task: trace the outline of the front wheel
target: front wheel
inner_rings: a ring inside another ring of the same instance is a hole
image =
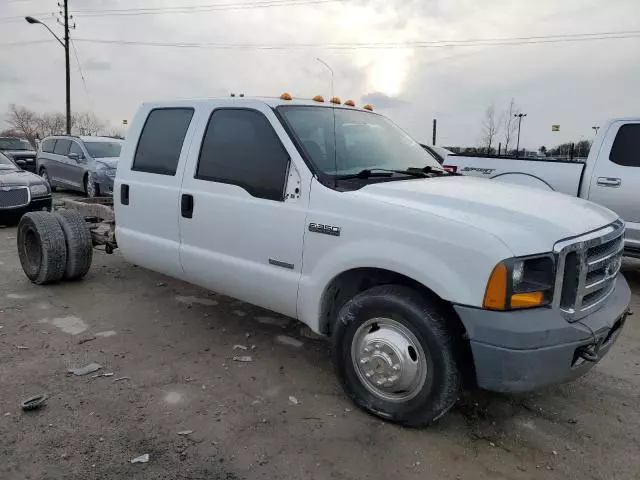
[[[94,176],[92,172],[88,172],[85,177],[84,184],[85,195],[89,198],[94,198],[100,196],[100,191],[99,186],[94,180]]]
[[[40,175],[43,180],[46,181],[50,188],[51,192],[55,192],[56,191],[56,187],[52,186],[50,178],[46,169],[42,168],[40,172]]]
[[[338,314],[333,332],[333,360],[339,377],[344,388],[358,406],[375,415],[403,425],[416,427],[428,425],[442,416],[454,405],[458,397],[461,381],[461,376],[456,364],[454,335],[434,302],[412,289],[394,285],[387,285],[373,288],[357,295],[343,306]]]

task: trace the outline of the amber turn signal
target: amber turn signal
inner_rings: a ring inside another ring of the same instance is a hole
[[[522,308],[538,306],[544,304],[544,292],[537,291],[535,292],[522,293],[512,294],[510,303],[512,308]]]
[[[507,280],[507,266],[503,263],[499,263],[494,269],[491,274],[487,285],[483,302],[483,307],[488,309],[497,310],[505,310],[506,306]]]

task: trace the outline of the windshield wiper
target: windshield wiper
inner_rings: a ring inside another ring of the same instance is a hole
[[[347,179],[365,179],[375,177],[390,177],[394,174],[398,174],[416,177],[425,177],[426,173],[419,170],[408,169],[406,170],[386,169],[382,168],[372,168],[370,169],[364,169],[356,173],[352,174],[339,175],[335,178],[340,180]]]

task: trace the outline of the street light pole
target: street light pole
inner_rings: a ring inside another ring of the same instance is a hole
[[[45,27],[61,45],[65,51],[65,65],[66,75],[65,80],[66,102],[66,133],[71,135],[71,114],[70,91],[70,62],[69,47],[70,43],[69,38],[69,25],[68,0],[64,0],[64,41],[59,38],[48,26],[32,16],[26,16],[25,19],[29,24],[39,24]]]
[[[518,118],[518,130],[517,141],[516,156],[519,156],[519,147],[520,135],[522,118],[526,116],[527,116],[527,114],[519,113],[520,114],[516,114],[513,116]]]

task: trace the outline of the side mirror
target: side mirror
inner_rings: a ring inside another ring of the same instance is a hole
[[[75,153],[69,153],[67,158],[77,161],[81,160],[85,157],[83,155]]]
[[[15,162],[17,166],[21,169],[23,169],[26,165],[26,161],[22,160],[16,160]]]

